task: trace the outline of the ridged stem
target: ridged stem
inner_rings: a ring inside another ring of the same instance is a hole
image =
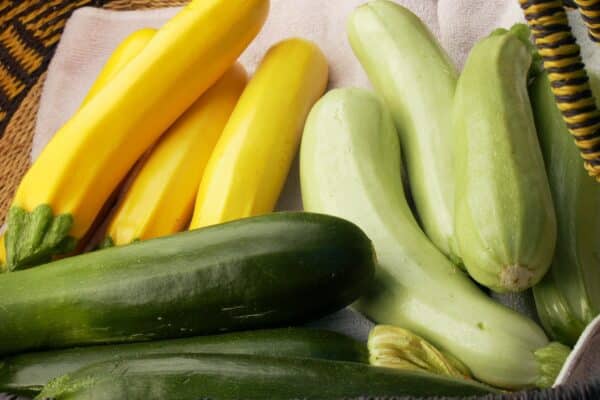
[[[567,358],[571,352],[570,348],[558,342],[552,342],[548,345],[534,352],[534,354],[540,366],[540,376],[536,382],[536,386],[543,388],[551,387],[555,382]]]
[[[56,255],[66,254],[75,248],[76,239],[68,235],[73,224],[73,217],[68,214],[54,215],[50,205],[40,205],[30,212],[16,206],[10,208],[8,219],[8,227],[5,239],[7,266],[8,271],[13,271],[25,269],[48,262]]]

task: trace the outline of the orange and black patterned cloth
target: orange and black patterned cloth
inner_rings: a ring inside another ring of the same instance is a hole
[[[67,20],[74,10],[83,6],[103,6],[104,0],[0,0],[0,137],[2,135],[8,122],[29,90],[38,80],[41,74],[45,71],[54,51]]]

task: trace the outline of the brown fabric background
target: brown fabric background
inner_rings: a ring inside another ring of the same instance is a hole
[[[129,10],[179,6],[189,2],[184,0],[0,0],[0,225],[3,224],[17,186],[29,166],[29,158],[34,130],[35,120],[46,71],[67,20],[73,11],[82,6],[92,6],[118,10]]]

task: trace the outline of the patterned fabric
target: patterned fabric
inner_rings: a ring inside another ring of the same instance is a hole
[[[0,137],[4,132],[7,124],[25,96],[45,70],[57,44],[67,19],[76,8],[84,6],[102,6],[104,0],[0,0]]]

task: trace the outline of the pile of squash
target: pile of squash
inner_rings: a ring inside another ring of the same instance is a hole
[[[147,399],[345,397],[364,395],[472,395],[508,389],[551,386],[579,335],[600,309],[600,272],[594,239],[600,235],[600,187],[587,175],[553,97],[550,84],[524,25],[494,31],[475,45],[461,74],[420,18],[390,0],[374,0],[354,10],[348,22],[348,40],[375,89],[342,88],[327,92],[328,62],[316,44],[294,37],[271,46],[251,79],[237,60],[260,30],[269,12],[269,0],[193,0],[162,28],[136,31],[117,47],[76,113],[56,134],[20,183],[8,219],[0,260],[7,272],[0,275],[0,357],[0,389],[59,399]],[[378,324],[365,344],[331,332],[301,328],[269,330],[265,328],[300,325],[350,305]],[[495,301],[477,284],[496,292],[517,292],[533,288],[543,327]],[[273,213],[299,148],[303,212]]]

